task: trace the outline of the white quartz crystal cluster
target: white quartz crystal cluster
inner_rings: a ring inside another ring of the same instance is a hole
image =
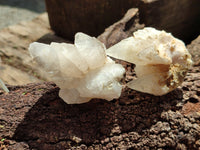
[[[136,64],[135,70],[137,77],[137,79],[130,81],[127,86],[135,90],[156,95],[163,95],[171,91],[181,84],[189,68],[192,64],[191,56],[186,48],[184,43],[182,41],[175,38],[169,33],[167,33],[164,31],[160,31],[153,28],[144,28],[143,30],[139,30],[134,33],[133,37],[128,38],[123,40],[117,44],[113,46],[106,51],[107,55],[111,56],[118,59],[124,60],[128,62]]]
[[[75,36],[75,40],[74,44],[58,43],[53,42],[49,45],[35,42],[30,44],[29,51],[34,60],[46,70],[50,77],[60,88],[59,95],[66,103],[71,104],[75,104],[88,102],[91,98],[100,98],[110,100],[117,98],[121,95],[122,86],[119,82],[123,76],[125,69],[119,64],[115,64],[115,62],[106,56],[105,47],[102,43],[95,38],[82,33],[77,33]]]

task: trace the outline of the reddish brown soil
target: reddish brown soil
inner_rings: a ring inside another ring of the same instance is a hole
[[[42,150],[46,149],[50,150],[75,149],[110,149],[114,148],[125,149],[187,149],[196,149],[200,148],[200,85],[200,65],[191,69],[181,87],[166,95],[157,97],[125,88],[120,98],[110,102],[99,99],[94,99],[87,103],[79,105],[69,105],[63,102],[58,96],[59,87],[52,83],[31,84],[23,86],[9,86],[10,92],[9,94],[0,93],[0,137],[2,137],[1,145],[10,149],[37,149]],[[133,65],[123,62],[121,62],[127,69],[125,81],[130,80],[134,74],[132,71]]]

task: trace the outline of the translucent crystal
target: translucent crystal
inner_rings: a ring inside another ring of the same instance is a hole
[[[54,42],[49,45],[35,42],[30,44],[29,51],[31,55],[48,73],[51,78],[60,88],[59,96],[68,104],[74,104],[83,103],[87,102],[93,98],[100,98],[108,100],[111,100],[115,98],[119,98],[121,94],[122,87],[119,82],[123,76],[125,69],[121,65],[117,64],[108,57],[106,56],[104,43],[103,44],[95,38],[82,33],[77,33],[75,36],[75,44],[57,43]]]
[[[128,83],[127,86],[138,91],[149,93],[155,95],[163,95],[171,91],[176,88],[182,83],[187,71],[192,64],[191,56],[186,48],[184,43],[180,40],[175,38],[171,34],[164,31],[160,31],[153,28],[144,28],[143,30],[139,30],[135,32],[133,36],[126,39],[113,46],[106,51],[107,55],[111,56],[115,58],[120,59],[127,61],[136,65],[135,70],[137,77],[138,78]]]

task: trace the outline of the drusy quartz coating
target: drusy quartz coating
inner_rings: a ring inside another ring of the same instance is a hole
[[[136,64],[135,70],[137,77],[137,79],[130,81],[127,86],[135,90],[155,95],[160,96],[158,95],[163,95],[175,89],[182,83],[185,76],[188,70],[192,64],[191,56],[186,48],[185,44],[180,40],[172,36],[171,34],[164,31],[160,31],[153,28],[147,27],[134,33],[133,36],[123,40],[117,44],[113,46],[106,51],[107,55],[132,63]]]
[[[103,44],[95,38],[82,33],[77,33],[75,36],[75,44],[57,43],[53,42],[49,45],[35,42],[30,44],[29,51],[31,55],[36,61],[38,63],[47,71],[50,77],[60,88],[59,95],[66,103],[71,104],[76,104],[83,103],[87,102],[93,98],[99,98],[103,99],[110,100],[117,98],[121,95],[122,85],[118,82],[123,76],[125,69],[119,64],[115,64],[115,62],[106,56],[104,43]]]

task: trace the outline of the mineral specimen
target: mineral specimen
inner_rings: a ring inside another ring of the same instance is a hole
[[[121,95],[122,85],[118,82],[123,76],[125,69],[119,64],[117,64],[108,57],[106,56],[105,47],[102,43],[95,38],[82,33],[77,33],[75,36],[75,44],[59,43],[52,42],[50,45],[35,42],[30,44],[29,51],[31,55],[36,61],[42,67],[46,70],[51,78],[60,88],[59,95],[66,103],[71,104],[75,104],[88,102],[91,98],[100,98],[108,100],[114,100],[112,99],[117,98]]]
[[[175,38],[169,33],[167,33],[164,31],[160,31],[153,28],[148,27],[134,33],[133,37],[128,38],[123,40],[117,44],[113,46],[106,51],[107,55],[132,63],[136,64],[135,70],[137,77],[137,79],[130,81],[127,86],[138,91],[139,91],[159,96],[159,95],[163,95],[173,90],[179,86],[183,81],[186,74],[188,70],[192,64],[191,56],[186,48],[184,43],[182,41]]]

